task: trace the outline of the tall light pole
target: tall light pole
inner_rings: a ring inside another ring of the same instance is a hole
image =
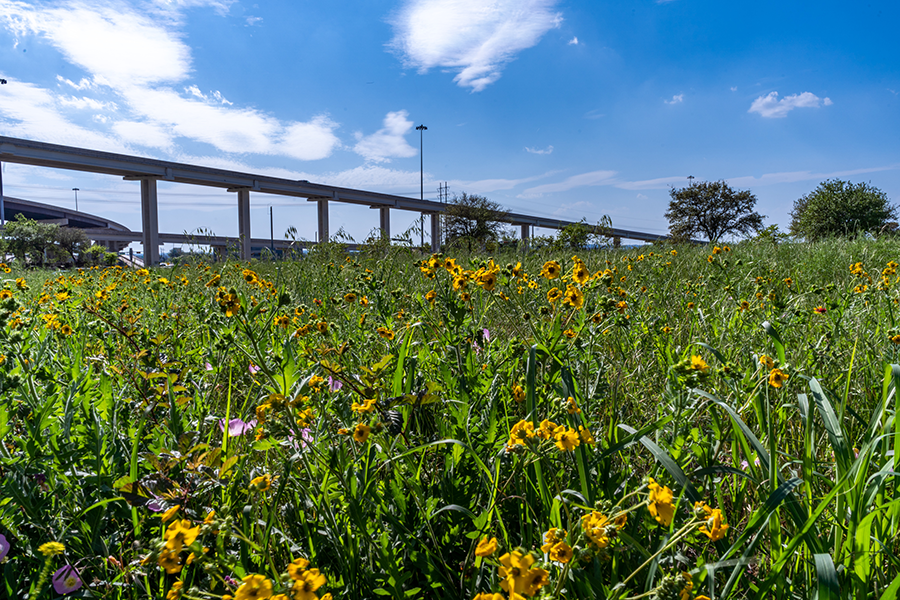
[[[423,159],[423,132],[428,128],[423,124],[421,124],[415,128],[420,132],[420,200],[424,200],[424,182]],[[420,246],[424,246],[424,213],[420,213]]]
[[[75,194],[75,198],[76,212],[78,212],[78,197],[77,193],[79,190],[79,188],[72,188],[72,189]]]

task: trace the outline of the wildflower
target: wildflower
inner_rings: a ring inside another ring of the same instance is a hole
[[[579,426],[579,436],[582,442],[588,445],[594,445],[595,441],[590,431],[582,426]]]
[[[560,541],[551,548],[549,552],[550,560],[564,564],[569,562],[572,558],[574,553],[571,547],[564,541]]]
[[[535,437],[534,425],[531,421],[521,420],[514,425],[510,432],[510,438],[507,446],[513,446],[517,444],[524,445],[528,439]]]
[[[698,355],[693,355],[691,358],[691,369],[705,373],[710,369],[709,365]]]
[[[549,290],[547,294],[547,298],[550,303],[554,303],[560,299],[563,295],[562,291],[555,287]]]
[[[260,371],[261,367],[254,365],[252,362],[248,364],[248,372],[250,375],[254,375]]]
[[[545,419],[540,423],[537,435],[543,439],[548,440],[555,436],[556,433],[560,426],[553,422],[547,419]]]
[[[580,443],[580,437],[575,429],[570,429],[559,432],[555,436],[555,445],[562,451],[573,451]]]
[[[379,336],[386,340],[393,340],[396,334],[391,330],[387,328],[383,327],[378,327],[377,332]]]
[[[648,486],[650,490],[648,508],[652,516],[662,525],[666,527],[670,526],[674,514],[673,493],[671,489],[665,486],[659,486],[651,477]]]
[[[295,600],[319,600],[315,592],[322,585],[326,583],[326,577],[320,573],[318,569],[310,569],[302,574],[300,579],[296,580],[292,587],[292,595]]]
[[[288,566],[287,571],[292,580],[300,580],[302,573],[306,570],[310,563],[307,559],[301,557],[292,561]]]
[[[585,283],[589,280],[591,276],[590,272],[582,261],[578,260],[573,268],[572,277],[575,282],[581,285]]]
[[[172,550],[168,548],[163,548],[157,558],[158,565],[162,568],[169,574],[175,574],[181,570],[179,559],[179,555],[180,549],[176,550]]]
[[[356,425],[353,434],[353,439],[357,442],[361,444],[366,442],[371,432],[371,428],[368,424],[360,423]]]
[[[11,545],[3,534],[0,534],[0,561],[2,561],[7,555],[11,547]]]
[[[776,368],[772,370],[769,376],[768,381],[771,386],[777,388],[781,388],[783,384],[790,376],[781,370]]]
[[[561,272],[561,267],[559,263],[555,261],[547,261],[543,266],[542,270],[540,275],[550,280],[557,278]]]
[[[352,292],[347,292],[343,297],[344,302],[348,304],[352,304],[352,303],[356,302],[357,298],[356,294]]]
[[[693,302],[688,302],[687,304],[687,308],[692,311],[695,307],[695,303]]]
[[[497,273],[493,270],[482,273],[478,279],[478,283],[481,287],[487,291],[493,291],[494,288],[497,282]]]
[[[282,328],[287,328],[290,323],[290,318],[286,315],[280,315],[275,317],[274,321],[275,325],[276,325]]]
[[[577,332],[574,330],[570,328],[567,329],[562,332],[564,336],[569,339],[573,339],[577,336]]]
[[[168,527],[164,535],[166,549],[179,553],[184,545],[190,546],[196,539],[199,533],[200,526],[191,527],[192,523],[186,519],[178,521],[174,521],[172,525]]]
[[[610,542],[607,528],[611,523],[606,515],[597,511],[593,511],[583,516],[581,520],[581,527],[588,539],[590,545],[598,549],[608,548]]]
[[[584,303],[584,294],[576,286],[569,284],[564,295],[563,304],[577,309],[581,309]]]
[[[894,344],[900,344],[900,334],[896,334],[890,337],[890,341]]]
[[[819,306],[815,308],[814,307],[813,311],[818,314],[824,314],[828,311],[827,310],[824,306]]]
[[[435,291],[433,289],[428,292],[424,295],[425,300],[431,304],[434,304],[437,295]]]
[[[773,359],[766,355],[761,355],[759,358],[759,363],[769,369],[774,369],[775,364]]]
[[[3,289],[1,290],[0,291],[0,300],[3,300],[8,299],[13,297],[13,293],[11,290],[7,289]]]
[[[361,414],[366,414],[374,412],[377,399],[364,399],[362,404],[355,402],[353,402],[351,407],[352,411]]]
[[[492,555],[497,550],[498,544],[496,537],[490,538],[484,537],[478,544],[475,551],[475,555],[479,557],[484,557]]]
[[[714,542],[724,538],[729,526],[722,522],[722,515],[720,509],[712,509],[705,505],[703,509],[706,514],[706,521],[700,526],[699,530]]]
[[[517,384],[512,389],[513,398],[516,402],[521,403],[525,401],[526,397],[526,393],[522,386]],[[896,336],[896,337],[900,338],[900,335]],[[899,341],[894,343],[900,343]]]
[[[54,573],[51,579],[54,588],[57,593],[65,595],[73,592],[79,589],[83,583],[75,567],[69,565],[65,565]]]
[[[484,592],[485,593],[480,593],[475,596],[472,600],[505,600],[504,596],[500,593],[496,593]]]
[[[271,475],[267,474],[262,475],[252,479],[250,483],[250,487],[251,491],[255,491],[262,492],[268,491],[271,487],[272,483],[272,479]]]
[[[58,542],[48,542],[41,545],[38,549],[41,554],[46,557],[56,556],[62,554],[65,550],[65,546]]]
[[[248,575],[242,579],[242,584],[237,590],[235,594],[234,600],[263,600],[272,597],[272,582],[267,578],[261,575]]]
[[[324,335],[328,333],[329,329],[329,325],[327,321],[322,321],[318,323],[317,323],[316,327],[319,333]]]
[[[739,311],[743,312],[747,310],[751,307],[750,306],[749,302],[745,300],[742,300],[739,305]]]
[[[162,523],[166,523],[173,518],[180,508],[180,505],[175,505],[166,510],[161,516]]]
[[[567,531],[553,527],[544,534],[544,543],[541,547],[541,550],[546,553],[557,543],[565,539]]]
[[[182,590],[184,582],[180,580],[174,583],[170,589],[166,596],[166,600],[179,600],[182,595]]]
[[[535,558],[530,554],[523,555],[517,551],[500,556],[500,561],[499,574],[502,579],[500,584],[502,589],[507,592],[524,591],[528,585],[528,576],[531,565],[535,562]]]
[[[238,418],[228,420],[228,435],[231,437],[241,436],[253,430],[253,429],[257,424],[257,420],[254,419],[246,422]],[[223,433],[225,430],[225,418],[219,420],[219,428]]]
[[[567,414],[579,414],[583,411],[578,407],[576,402],[574,398],[570,396],[567,400]]]
[[[72,335],[73,331],[73,330],[71,326],[67,324],[63,324],[60,328],[60,333],[61,333],[66,336]]]

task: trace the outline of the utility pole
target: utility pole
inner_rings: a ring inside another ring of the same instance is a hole
[[[270,205],[270,245],[274,261],[275,256],[274,239],[274,234],[273,207],[274,206]]]
[[[423,124],[421,124],[415,128],[420,132],[420,200],[424,200],[424,186],[423,153],[423,132],[428,128]],[[420,213],[420,246],[424,246],[424,213]]]
[[[78,196],[77,192],[80,191],[79,188],[72,188],[73,191],[75,195],[75,207],[77,213],[78,211]]]
[[[693,176],[689,176],[687,177],[689,180],[689,186],[693,186],[693,180],[696,178]]]

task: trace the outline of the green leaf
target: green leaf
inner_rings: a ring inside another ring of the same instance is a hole
[[[817,553],[814,556],[818,579],[818,600],[829,600],[832,598],[839,598],[840,594],[840,588],[837,575],[834,564],[830,555],[822,553]]]
[[[766,321],[761,325],[772,340],[775,347],[779,362],[783,365],[786,361],[785,354],[785,349],[781,339],[780,335],[774,325],[770,321]]]

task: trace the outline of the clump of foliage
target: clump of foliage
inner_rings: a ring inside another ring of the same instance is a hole
[[[809,240],[815,240],[830,236],[845,236],[860,232],[877,232],[898,216],[897,207],[892,205],[885,192],[866,183],[855,184],[838,179],[832,179],[823,182],[813,191],[797,200],[792,208],[790,229],[793,234],[802,236]]]
[[[526,598],[891,598],[900,585],[900,510],[895,475],[900,469],[900,330],[895,319],[900,296],[900,241],[886,238],[801,244],[745,242],[732,247],[653,246],[624,251],[417,255],[415,249],[375,247],[351,256],[337,243],[318,246],[301,262],[189,264],[163,269],[87,268],[62,275],[0,263],[0,595],[16,597],[164,598],[168,600],[386,598],[470,599]]]
[[[11,253],[19,261],[35,266],[44,266],[51,264],[71,263],[77,265],[114,265],[117,259],[115,253],[108,253],[104,247],[92,246],[86,234],[80,229],[28,219],[20,213],[6,225],[4,239],[5,251]],[[111,254],[112,258],[106,255]]]
[[[756,196],[747,190],[741,191],[734,190],[724,181],[700,181],[683,188],[671,188],[670,193],[671,201],[665,214],[670,226],[670,236],[677,240],[686,241],[699,234],[711,241],[716,241],[729,234],[740,234],[746,236],[762,228],[764,216],[753,210],[757,200]]]
[[[447,204],[443,222],[443,233],[446,244],[451,247],[464,248],[469,250],[482,249],[490,242],[496,243],[502,239],[506,230],[506,226],[502,221],[507,212],[499,204],[479,195],[462,193],[453,197]]]

